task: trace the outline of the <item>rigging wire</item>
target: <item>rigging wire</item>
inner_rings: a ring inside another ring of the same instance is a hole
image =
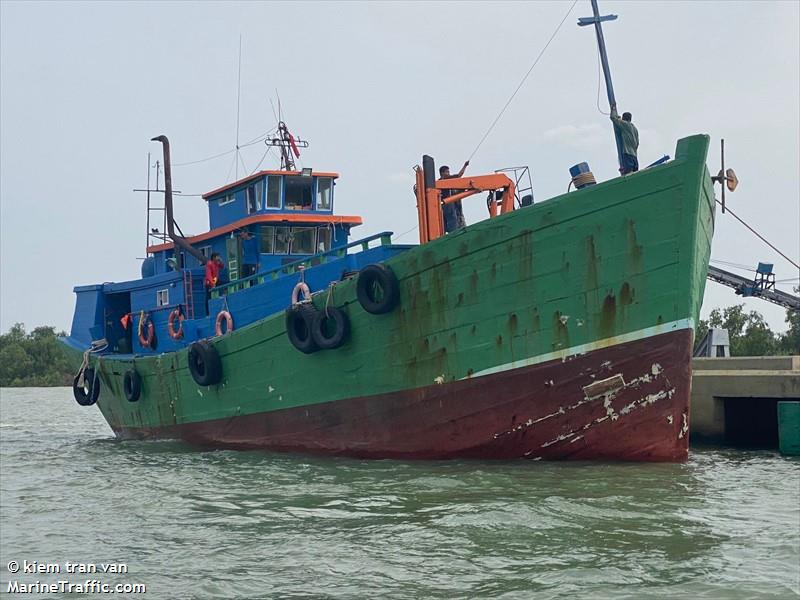
[[[251,175],[257,172],[267,155],[272,148],[271,146],[268,146],[262,156],[258,163],[255,167],[253,171],[252,170]]]
[[[178,167],[191,165],[209,161],[232,153],[236,151],[235,148],[224,152],[210,156],[206,158],[186,162],[182,163],[174,163],[171,167]]]
[[[230,166],[225,179],[226,181],[230,180],[230,176],[234,166],[236,163],[237,159],[237,155],[235,154],[232,162]]]
[[[472,159],[491,132],[515,97],[549,46],[560,30],[563,24],[569,16],[578,0],[574,0],[566,13],[547,42],[539,53],[535,60],[497,116],[487,130],[467,160]]]
[[[228,155],[237,151],[237,147],[205,158],[181,163],[175,163],[171,166],[178,167],[192,165],[205,162]],[[272,133],[276,131],[275,127],[272,128],[253,139],[243,144],[239,145],[239,149],[247,147],[263,141],[269,137]]]
[[[776,247],[742,219],[735,214],[727,205],[725,208],[727,213],[729,213],[737,220],[782,257],[789,262],[800,271],[800,264],[791,259],[777,248]],[[718,204],[722,205],[721,201],[715,200]]]
[[[410,229],[398,235],[393,236],[395,241],[396,241],[406,235],[418,229],[419,225],[418,224],[416,225]]]
[[[750,266],[723,260],[717,259],[710,259],[710,262],[721,264],[731,267],[737,268],[743,270],[753,272],[757,271]]]

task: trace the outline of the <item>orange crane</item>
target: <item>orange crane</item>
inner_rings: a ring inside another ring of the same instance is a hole
[[[442,209],[444,205],[458,201],[481,192],[502,192],[502,194],[491,194],[488,203],[489,217],[495,217],[498,213],[498,204],[500,215],[513,210],[516,192],[515,184],[508,176],[498,173],[493,174],[436,180],[433,157],[423,155],[423,168],[415,166],[416,180],[415,191],[417,202],[419,223],[420,243],[423,244],[445,235]],[[442,200],[442,190],[449,190],[456,192]]]

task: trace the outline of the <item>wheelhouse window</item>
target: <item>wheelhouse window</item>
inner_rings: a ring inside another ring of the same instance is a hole
[[[258,183],[251,185],[246,188],[246,193],[248,214],[250,214],[261,210],[262,200],[262,183],[259,181]]]
[[[285,179],[285,203],[287,209],[302,210],[312,210],[312,197],[313,177],[305,176],[287,176]]]
[[[266,208],[271,209],[279,209],[281,206],[282,178],[281,176],[269,176],[267,179],[267,191]]]
[[[331,206],[332,178],[326,177],[319,177],[317,180],[317,204],[316,208],[319,210],[330,210]]]
[[[232,193],[228,194],[225,194],[227,195],[220,197],[218,201],[218,205],[220,206],[231,203],[235,200],[235,195]]]
[[[288,227],[275,227],[274,250],[274,254],[288,254],[290,242],[290,231]]]
[[[291,234],[291,245],[290,254],[314,254],[315,252],[316,227],[293,227]]]
[[[169,305],[169,289],[157,290],[157,295],[156,304],[158,307],[167,306]]]
[[[331,229],[328,227],[318,227],[317,244],[317,252],[328,252],[331,248]]]
[[[274,252],[274,243],[275,227],[271,226],[262,226],[260,229],[260,253],[271,254]]]
[[[209,246],[204,246],[199,248],[200,253],[205,257],[203,258],[209,259],[212,252],[210,244]]]

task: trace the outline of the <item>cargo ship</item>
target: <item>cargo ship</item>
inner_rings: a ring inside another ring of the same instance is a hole
[[[175,230],[169,141],[162,135],[165,227],[160,240],[148,245],[140,279],[79,286],[70,335],[62,340],[78,371],[72,390],[80,405],[97,405],[117,437],[125,439],[178,439],[202,446],[398,459],[499,458],[679,461],[687,459],[692,346],[706,279],[715,216],[714,184],[706,168],[709,136],[694,135],[678,140],[673,159],[599,184],[578,175],[579,189],[538,203],[519,191],[519,181],[505,172],[438,180],[434,159],[426,155],[416,170],[415,195],[420,244],[398,244],[387,231],[356,239],[351,233],[363,220],[335,213],[337,172],[294,169],[295,140],[280,122],[281,169],[260,171],[205,194],[210,230],[188,237]],[[446,234],[442,214],[444,205],[486,193],[488,218]],[[215,286],[206,289],[206,263],[216,254],[225,265]]]

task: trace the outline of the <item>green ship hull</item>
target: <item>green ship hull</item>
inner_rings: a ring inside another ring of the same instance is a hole
[[[207,446],[267,449],[369,457],[430,458],[558,458],[680,461],[687,457],[691,348],[705,285],[714,221],[714,192],[705,164],[709,137],[700,134],[679,141],[673,161],[495,217],[406,251],[385,261],[400,281],[400,305],[388,314],[369,314],[358,303],[354,278],[337,283],[333,290],[314,294],[313,303],[318,310],[331,305],[341,308],[350,320],[350,335],[342,347],[304,355],[289,343],[283,311],[209,341],[221,356],[223,380],[215,386],[197,386],[189,371],[186,350],[141,357],[90,356],[102,384],[97,406],[120,438],[176,438]],[[141,397],[134,403],[125,399],[123,375],[133,368],[141,377]]]

